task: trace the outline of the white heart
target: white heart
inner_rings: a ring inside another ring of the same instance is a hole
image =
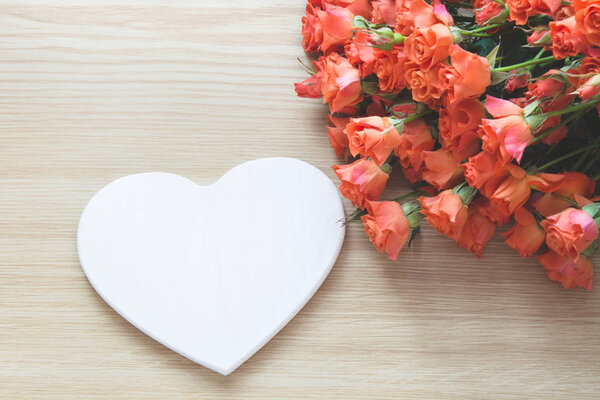
[[[135,326],[159,342],[190,359],[224,375],[231,373],[272,338],[307,302],[323,282],[337,258],[344,239],[344,210],[336,187],[322,172],[305,162],[288,158],[267,158],[248,162],[235,167],[210,186],[200,186],[181,176],[165,173],[146,173],[128,176],[110,183],[93,197],[83,212],[78,229],[78,248],[81,265],[92,286],[109,305]]]

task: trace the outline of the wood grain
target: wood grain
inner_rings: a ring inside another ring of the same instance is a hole
[[[373,249],[358,225],[350,227],[342,254],[325,284],[299,315],[272,341],[232,375],[224,378],[166,349],[127,323],[100,299],[87,282],[78,263],[75,245],[77,219],[93,192],[119,176],[146,171],[168,171],[186,176],[201,184],[211,183],[233,166],[250,159],[272,156],[292,156],[314,164],[333,178],[329,165],[337,162],[324,133],[325,108],[317,101],[296,98],[291,84],[305,76],[295,57],[302,56],[299,20],[304,10],[304,0],[170,1],[0,0],[0,397],[4,399],[159,398],[255,399],[279,398],[450,399],[598,399],[600,387],[600,291],[566,291],[546,278],[543,269],[533,260],[521,260],[496,237],[480,261],[427,228],[409,251],[403,252],[398,262],[389,261]],[[390,187],[388,195],[405,192],[406,183],[398,177]]]

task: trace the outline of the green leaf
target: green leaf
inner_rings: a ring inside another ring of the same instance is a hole
[[[377,82],[362,80],[361,83],[362,88],[364,92],[365,93],[370,95],[375,94],[379,91],[379,87]]]
[[[492,70],[491,75],[491,85],[494,85],[499,84],[507,80],[510,76],[510,72]]]
[[[541,100],[539,99],[527,105],[524,109],[524,116],[526,116],[526,117],[530,115],[539,107]]]
[[[420,232],[420,226],[414,229],[411,229],[411,232],[410,237],[408,243],[408,245],[409,249],[411,245],[413,240],[417,237]]]
[[[600,217],[600,203],[592,203],[583,207],[582,210],[586,212],[588,214],[593,218],[595,219]]]
[[[486,57],[489,63],[491,69],[492,68],[493,68],[495,64],[498,51],[499,51],[500,45],[498,44],[497,46],[492,49],[492,50]]]
[[[597,239],[591,243],[581,254],[587,257],[588,257],[592,256],[596,249],[597,249],[599,240]]]
[[[540,127],[541,127],[548,117],[543,114],[539,114],[541,115],[529,115],[525,117],[525,122],[529,125],[531,130],[535,131]]]

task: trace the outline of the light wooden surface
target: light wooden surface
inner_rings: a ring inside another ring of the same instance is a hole
[[[406,399],[598,399],[600,395],[600,286],[590,293],[564,290],[548,280],[535,260],[522,260],[496,238],[480,261],[426,227],[421,238],[394,263],[375,251],[358,225],[349,227],[341,256],[320,291],[284,330],[230,377],[220,376],[163,347],[127,323],[103,302],[87,282],[78,263],[75,245],[77,220],[84,206],[97,189],[118,177],[143,171],[165,171],[181,174],[201,184],[211,183],[234,165],[258,157],[289,156],[308,161],[333,177],[329,166],[336,161],[323,129],[325,108],[317,101],[295,98],[292,83],[305,77],[295,58],[302,55],[299,20],[304,8],[304,0],[182,1],[168,0],[60,0],[0,1],[0,399],[160,398],[253,399],[281,398]],[[388,192],[391,196],[407,188],[398,178]]]

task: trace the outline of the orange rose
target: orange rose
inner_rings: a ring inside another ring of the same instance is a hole
[[[581,287],[589,291],[593,288],[593,266],[590,260],[583,256],[579,257],[578,261],[573,261],[563,257],[553,251],[549,251],[541,255],[537,256],[538,261],[543,265],[549,278],[562,284],[565,289],[572,289],[576,287]]]
[[[546,232],[546,241],[549,248],[564,257],[577,261],[580,255],[598,236],[599,230],[593,218],[583,210],[572,208],[568,208],[558,214],[548,217],[540,223]]]
[[[450,65],[446,60],[440,62],[433,66],[432,71],[437,75],[436,80],[438,85],[441,92],[446,92],[452,89],[457,80],[460,78],[460,75],[454,66]]]
[[[432,87],[429,82],[430,80],[430,75],[425,71],[421,70],[419,65],[408,61],[405,65],[405,78],[406,86],[411,90],[413,99],[416,101],[430,105],[433,105],[433,100],[431,94]]]
[[[439,134],[438,138],[442,146],[446,149],[446,144],[450,141],[451,135],[451,122],[447,108],[441,107],[438,111],[438,126]]]
[[[600,75],[594,75],[582,84],[577,90],[579,98],[583,100],[587,100],[595,96],[600,93]]]
[[[419,65],[421,69],[428,70],[434,65],[445,59],[449,56],[449,49],[453,42],[453,37],[449,28],[443,24],[436,24],[430,27],[415,30],[412,34],[407,37],[404,43],[406,54],[409,60]]]
[[[510,218],[509,216],[505,216],[490,203],[489,199],[484,196],[477,196],[470,206],[476,207],[478,212],[487,218],[498,226],[501,226],[509,222]]]
[[[379,202],[367,201],[366,206],[368,214],[361,217],[366,232],[376,249],[381,252],[385,250],[390,259],[396,260],[400,251],[410,236],[410,227],[407,219],[400,204],[393,201],[387,201]]]
[[[514,69],[511,74],[507,80],[505,87],[505,91],[508,93],[512,93],[516,90],[520,88],[527,87],[529,80],[531,76],[530,72],[527,71],[523,73],[520,73]]]
[[[421,197],[418,199],[422,208],[421,212],[430,225],[439,232],[457,241],[468,218],[468,207],[462,201],[459,195],[454,193],[451,189],[440,192],[436,197]]]
[[[586,51],[589,46],[585,37],[576,30],[576,24],[575,17],[570,17],[560,21],[554,21],[549,23],[551,31],[552,47],[553,56],[558,59],[563,59],[569,56],[575,56]]]
[[[582,197],[589,197],[594,193],[595,187],[595,181],[584,174],[579,172],[566,172],[562,174],[563,178],[562,183],[553,190],[538,198],[533,202],[533,206],[539,214],[546,217],[559,213],[572,205],[569,200],[574,201]]]
[[[474,208],[469,208],[468,213],[468,218],[458,239],[458,244],[463,247],[474,253],[478,258],[482,258],[482,252],[486,244],[491,240],[494,235],[496,228],[493,222],[481,214]]]
[[[373,72],[377,75],[378,79],[379,89],[383,92],[397,92],[405,87],[405,74],[404,65],[406,61],[406,57],[402,46],[395,46],[389,51],[379,50],[373,64]]]
[[[550,29],[544,27],[542,28],[534,29],[532,33],[527,37],[527,44],[534,46],[542,46],[546,47],[547,45],[551,44],[550,33]]]
[[[395,148],[395,153],[400,160],[400,164],[405,168],[411,167],[419,171],[423,164],[423,151],[432,150],[436,141],[432,138],[430,126],[422,119],[418,119],[405,124],[403,133],[399,145]]]
[[[476,131],[481,122],[482,119],[485,115],[484,107],[482,103],[475,99],[461,99],[452,103],[448,107],[448,111],[451,122],[451,127],[454,135],[459,135],[461,131]]]
[[[439,140],[443,148],[447,149],[455,153],[458,158],[462,160],[478,152],[480,141],[477,130],[485,113],[483,105],[477,99],[461,99],[448,105],[447,109],[440,109],[439,114]]]
[[[577,194],[586,197],[592,196],[595,190],[596,180],[592,179],[583,173],[577,172],[565,172],[563,175],[565,176],[564,183],[556,190],[556,194],[570,199],[574,199],[574,195]]]
[[[467,162],[462,165],[465,172],[465,178],[469,185],[478,189],[484,196],[489,198],[498,188],[502,182],[504,182],[507,176],[505,169],[497,169],[496,166],[498,163],[497,158],[491,154],[483,151],[469,158]]]
[[[460,161],[454,154],[447,150],[443,149],[439,149],[435,151],[423,151],[424,168],[422,172],[422,178],[438,190],[442,190],[450,188],[461,182],[463,175],[463,171],[460,165]]]
[[[533,2],[534,7],[538,14],[551,15],[555,13],[561,6],[562,0],[538,0]]]
[[[557,97],[565,90],[565,81],[561,76],[555,78],[554,74],[550,71],[541,77],[528,84],[528,91],[524,94],[529,101],[533,101],[539,99],[552,99]]]
[[[352,66],[347,59],[341,56],[337,53],[332,53],[323,59],[322,69],[321,88],[324,98],[324,102],[329,103],[330,113],[341,112],[345,108],[359,103],[363,100],[363,96],[360,75],[359,71]]]
[[[571,203],[563,198],[552,193],[547,193],[536,198],[532,203],[534,209],[542,216],[547,217],[558,213],[564,210],[569,207]]]
[[[434,108],[443,103],[442,96],[446,94],[449,87],[444,85],[444,82],[440,82],[440,78],[446,78],[447,76],[445,72],[449,69],[454,69],[445,61],[437,64],[427,71],[426,76],[428,88],[427,89],[430,100],[427,104],[432,108]]]
[[[326,4],[324,10],[318,10],[316,13],[322,28],[322,41],[320,44],[320,49],[326,53],[337,49],[343,46],[346,40],[348,40],[352,36],[354,15],[349,9],[341,7],[328,5]]]
[[[294,83],[296,92],[299,97],[310,98],[321,98],[323,95],[321,88],[323,71],[322,73],[323,65],[323,57],[320,57],[319,60],[313,60],[313,64],[315,68],[316,73],[311,76],[300,83]]]
[[[523,25],[527,23],[527,19],[531,16],[537,15],[538,13],[534,6],[535,6],[536,0],[508,0],[505,2],[509,10],[509,21],[515,21],[517,25]]]
[[[402,35],[407,36],[411,34],[415,29],[430,27],[439,22],[435,15],[433,7],[423,0],[396,0],[397,24],[395,30]]]
[[[453,17],[451,15],[448,11],[444,3],[442,3],[442,0],[433,0],[432,5],[434,14],[437,20],[445,25],[450,26],[454,25]]]
[[[331,146],[334,150],[335,154],[339,157],[343,156],[347,149],[349,144],[347,135],[344,131],[346,126],[350,119],[346,117],[341,118],[328,115],[327,120],[332,126],[327,126],[328,132],[329,141]]]
[[[570,104],[575,97],[574,93],[573,94],[559,95],[550,100],[542,102],[540,109],[542,113],[550,112],[564,109]],[[566,135],[568,130],[566,126],[563,126],[558,129],[545,136],[542,140],[542,142],[549,145],[561,141]],[[556,116],[552,117],[546,118],[540,126],[536,128],[536,135],[542,134],[549,129],[560,125],[561,120],[561,116]]]
[[[560,21],[575,15],[575,12],[574,7],[570,4],[559,7],[556,11],[555,11],[552,17],[553,21]]]
[[[368,31],[360,30],[355,30],[352,39],[346,42],[345,49],[345,54],[351,64],[359,68],[361,77],[365,77],[373,73],[374,64],[378,53],[382,51],[373,46],[374,45],[374,41]]]
[[[455,44],[450,47],[450,53],[451,63],[457,71],[459,78],[455,82],[453,86],[448,92],[448,98],[451,103],[459,99],[466,98],[477,98],[484,93],[487,88],[491,84],[490,75],[490,67],[487,59],[462,49],[460,46]]]
[[[518,251],[521,257],[530,257],[533,253],[537,251],[544,242],[545,238],[545,233],[535,219],[532,213],[523,208],[520,208],[516,210],[514,214],[516,222],[509,230],[502,233],[505,238],[506,243],[512,248]]]
[[[372,8],[370,0],[323,0],[324,3],[329,3],[346,8],[350,11],[355,15],[360,15],[367,19],[371,18],[371,14]]]
[[[500,4],[492,0],[475,0],[473,3],[473,10],[475,14],[475,20],[476,24],[482,26],[490,24],[490,20],[498,19],[502,17],[504,13],[504,7]]]
[[[375,0],[371,3],[373,8],[371,21],[376,24],[384,23],[389,26],[394,27],[396,24],[396,12],[395,8],[396,4],[396,0]]]
[[[356,206],[364,209],[366,200],[377,200],[384,188],[389,177],[388,173],[384,172],[376,163],[368,159],[360,159],[349,165],[334,165],[332,167],[341,182],[340,188],[340,192]]]
[[[491,96],[487,96],[486,103],[486,108],[496,119],[483,119],[479,133],[482,140],[482,147],[484,151],[495,154],[500,162],[505,163],[510,162],[513,158],[520,162],[525,149],[533,140],[533,136],[530,128],[523,116],[523,109],[509,101],[496,98]]]
[[[560,174],[547,174],[527,175],[523,169],[513,164],[507,164],[505,167],[510,174],[489,198],[492,205],[496,207],[500,212],[507,216],[512,214],[528,200],[531,193],[531,188],[544,192],[551,192],[556,190],[564,181],[564,175]]]
[[[546,193],[550,192],[554,192],[564,184],[565,178],[565,174],[558,174],[540,173],[535,175],[527,175],[526,179],[529,185],[534,189],[538,191]]]
[[[587,56],[580,60],[580,64],[579,68],[571,69],[567,77],[568,83],[575,87],[581,86],[587,79],[591,74],[596,74],[600,73],[600,59],[591,56]]]
[[[584,35],[588,42],[596,46],[600,46],[600,2],[592,0],[574,0],[573,4],[575,12],[575,18],[578,32],[582,33]]]
[[[321,98],[323,95],[321,91],[321,74],[315,74],[300,83],[294,83],[296,92],[299,97],[310,98]]]
[[[345,129],[349,142],[349,150],[353,156],[362,155],[366,157],[370,157],[379,166],[383,165],[392,152],[400,143],[400,135],[389,118],[385,117],[371,116],[373,117],[351,118]]]
[[[317,9],[310,4],[307,4],[306,9],[306,15],[302,17],[302,30],[303,40],[302,45],[304,50],[308,53],[314,53],[320,51],[320,47],[323,40],[323,28],[321,23],[317,16]]]
[[[524,170],[511,164],[507,165],[510,174],[489,198],[492,205],[496,208],[503,214],[507,216],[512,214],[526,202],[529,198],[531,191],[530,187],[527,182],[527,176]]]

